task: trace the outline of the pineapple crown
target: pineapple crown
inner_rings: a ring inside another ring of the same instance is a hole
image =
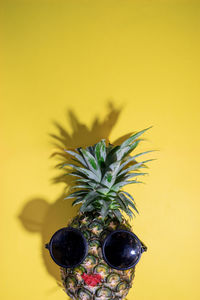
[[[140,172],[140,168],[147,168],[146,163],[153,159],[150,159],[139,162],[135,161],[138,157],[153,151],[147,151],[131,156],[130,154],[138,145],[143,139],[139,139],[140,136],[151,127],[150,127],[134,134],[123,142],[121,145],[115,146],[109,143],[107,147],[104,139],[92,146],[90,146],[84,149],[80,147],[74,151],[68,150],[64,151],[69,154],[74,164],[66,163],[62,164],[62,168],[67,169],[67,174],[76,177],[75,182],[76,183],[71,189],[77,189],[64,199],[75,199],[72,204],[73,206],[81,204],[80,211],[81,213],[90,212],[97,212],[101,215],[103,220],[108,216],[117,218],[121,223],[122,219],[122,212],[125,212],[131,219],[134,215],[133,210],[138,213],[134,199],[130,194],[122,189],[125,185],[136,183],[142,183],[136,178],[149,173],[144,173]]]

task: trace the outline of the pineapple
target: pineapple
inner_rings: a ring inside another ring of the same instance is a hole
[[[67,174],[75,177],[75,185],[71,188],[75,190],[64,199],[74,199],[72,205],[81,205],[78,215],[69,222],[68,227],[78,229],[86,239],[88,247],[86,256],[80,264],[71,268],[60,267],[62,281],[65,292],[73,299],[90,300],[94,299],[98,300],[109,299],[123,299],[127,294],[132,285],[135,272],[135,266],[126,268],[115,268],[104,259],[102,244],[108,235],[116,230],[132,232],[130,223],[125,218],[123,213],[127,214],[132,219],[134,212],[138,212],[134,199],[130,194],[121,189],[127,184],[138,183],[137,177],[147,174],[140,172],[140,169],[146,167],[145,163],[151,159],[140,162],[136,160],[138,157],[152,151],[148,151],[131,156],[130,154],[142,140],[138,138],[149,128],[147,128],[133,135],[118,146],[114,146],[110,144],[106,145],[105,140],[102,140],[93,146],[85,148],[78,148],[74,151],[69,150],[65,150],[71,157],[73,164],[62,164],[62,167],[67,170]],[[145,245],[141,242],[144,252],[146,249]]]
[[[68,225],[69,226],[77,228],[83,233],[87,240],[89,246],[87,258],[77,267],[70,269],[61,267],[61,276],[64,288],[67,294],[73,299],[81,299],[86,300],[99,299],[122,299],[127,295],[128,291],[132,285],[135,271],[135,267],[127,270],[117,270],[110,267],[104,260],[102,255],[101,242],[103,235],[107,233],[108,230],[125,229],[132,230],[130,225],[122,216],[120,221],[116,217],[107,216],[104,220],[100,214],[91,212],[79,213]],[[94,274],[92,279],[91,275],[87,277],[87,274]]]

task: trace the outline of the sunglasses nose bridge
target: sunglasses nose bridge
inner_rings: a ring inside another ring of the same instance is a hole
[[[49,250],[49,244],[47,242],[45,245],[45,248]]]

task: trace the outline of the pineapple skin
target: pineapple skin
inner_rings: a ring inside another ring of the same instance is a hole
[[[121,224],[116,218],[112,218],[109,216],[103,221],[101,216],[98,213],[89,213],[80,213],[69,222],[68,226],[76,228],[82,232],[88,243],[88,254],[83,262],[78,266],[74,268],[60,268],[62,282],[64,291],[67,293],[70,298],[74,299],[87,300],[120,299],[124,299],[132,285],[135,274],[135,267],[127,270],[117,270],[110,267],[104,260],[102,254],[101,243],[110,232],[117,229],[123,229],[131,231],[131,226],[123,216]],[[102,279],[96,286],[87,285],[81,276],[83,273],[90,274],[100,274]]]

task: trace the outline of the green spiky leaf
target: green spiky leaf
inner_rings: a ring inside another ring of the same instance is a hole
[[[120,148],[123,148],[129,145],[139,137],[145,132],[151,128],[153,127],[151,126],[147,128],[136,133],[130,137],[121,144]]]
[[[73,192],[64,199],[70,199],[74,198],[73,205],[81,204],[80,211],[83,213],[89,211],[98,211],[104,220],[108,216],[115,216],[121,223],[123,211],[130,217],[134,215],[133,211],[138,212],[134,199],[130,194],[121,189],[126,185],[134,183],[141,183],[141,181],[132,179],[148,174],[140,171],[141,168],[147,168],[146,163],[154,159],[144,160],[138,163],[137,158],[152,151],[147,151],[131,156],[131,152],[137,147],[142,140],[140,136],[147,131],[150,127],[134,134],[123,142],[121,145],[115,146],[109,144],[107,147],[104,139],[93,146],[90,146],[86,148],[78,148],[73,151],[69,150],[65,150],[71,157],[73,164],[69,163],[62,164],[62,168],[68,172],[67,175],[75,176],[76,185],[70,190],[78,189],[78,191]],[[71,168],[70,173],[67,168]]]
[[[79,163],[80,162],[84,167],[87,167],[87,165],[85,161],[82,156],[75,152],[70,150],[64,150],[64,151],[77,159]]]
[[[100,142],[96,144],[95,149],[95,153],[96,159],[100,167],[102,166],[102,163],[105,163],[106,157],[106,147],[105,140],[101,140]]]
[[[113,212],[115,216],[119,221],[121,224],[122,220],[122,215],[120,211],[116,209],[114,209]]]
[[[77,204],[83,203],[83,199],[85,198],[81,197],[78,197],[77,199],[73,201],[72,206],[79,205]]]
[[[90,170],[82,167],[76,167],[76,169],[79,173],[80,174],[83,176],[85,176],[90,179],[94,180],[95,182],[99,182],[99,177]]]
[[[63,199],[71,199],[76,197],[81,196],[87,195],[87,191],[85,190],[79,190],[81,191],[77,191],[70,194],[66,197]]]
[[[101,179],[101,172],[99,168],[99,166],[93,155],[88,151],[84,149],[80,149],[81,152],[89,168],[95,175],[98,179],[99,182]]]
[[[86,209],[89,204],[90,206],[92,202],[98,197],[99,197],[98,193],[95,192],[95,191],[91,191],[84,197],[82,207],[81,205],[80,211],[82,212],[87,211],[84,209]]]
[[[79,189],[85,189],[83,190],[87,189],[91,189],[92,188],[88,185],[74,185],[76,186],[72,186],[70,189],[70,190]]]
[[[139,181],[133,180],[131,181],[123,181],[116,184],[111,187],[111,190],[116,192],[120,190],[123,186],[134,183],[142,183]]]
[[[129,192],[124,191],[119,192],[122,193],[126,195],[134,202],[135,202],[134,198],[132,197],[133,196],[128,193]]]
[[[127,202],[127,205],[130,205],[139,215],[139,212],[136,207],[134,203],[128,198],[121,193],[119,193],[119,197],[123,200]]]

